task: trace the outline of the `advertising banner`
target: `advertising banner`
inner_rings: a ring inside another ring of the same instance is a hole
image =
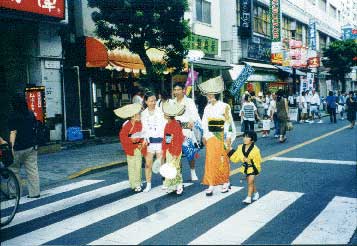
[[[309,22],[309,31],[308,35],[309,45],[309,49],[314,50],[316,50],[316,21],[312,19]]]
[[[240,3],[240,26],[239,28],[240,36],[246,37],[250,37],[252,34],[252,24],[253,20],[252,15],[252,9],[253,7],[252,0],[241,0]]]
[[[244,84],[246,82],[250,75],[254,73],[254,68],[247,64],[246,64],[242,71],[238,76],[236,80],[234,80],[230,89],[230,91],[231,95],[236,96],[238,93],[240,89]]]
[[[307,73],[307,88],[308,90],[312,90],[314,87],[314,73]]]
[[[281,40],[281,17],[280,0],[270,0],[270,9],[271,27],[271,32],[272,42],[280,42]]]
[[[204,54],[217,55],[218,55],[218,39],[216,39],[209,37],[204,36],[191,33],[189,36],[184,39],[184,41],[188,47],[189,50],[199,50],[204,52]]]
[[[29,109],[33,112],[37,120],[43,123],[45,122],[45,101],[44,99],[45,87],[41,86],[43,87],[38,87],[26,88],[26,92],[25,92],[27,104]]]
[[[49,16],[61,19],[65,19],[65,0],[4,0],[0,1],[0,8],[4,8],[9,9],[26,12]]]
[[[320,67],[320,58],[318,57],[311,57],[313,58],[309,58],[308,61],[308,67],[311,68],[316,68]]]

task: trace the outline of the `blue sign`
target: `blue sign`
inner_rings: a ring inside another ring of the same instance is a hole
[[[314,50],[316,50],[316,22],[312,20],[310,20],[309,25],[309,49]]]
[[[234,80],[230,89],[230,91],[231,95],[236,96],[237,96],[237,94],[240,89],[244,84],[246,82],[250,75],[254,73],[254,68],[247,64],[246,64],[242,71],[239,75],[236,80]]]
[[[353,39],[357,39],[357,33],[356,29],[353,29],[350,27],[346,28],[343,28],[342,31],[342,39],[344,40]]]

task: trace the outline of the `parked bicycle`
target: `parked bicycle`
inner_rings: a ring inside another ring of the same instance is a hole
[[[12,152],[8,144],[6,143],[0,145],[0,204],[0,210],[1,208],[0,215],[0,226],[2,227],[10,223],[13,219],[17,211],[19,205],[20,195],[20,188],[18,180],[13,172],[9,169],[7,167],[12,164],[13,160],[12,156]]]

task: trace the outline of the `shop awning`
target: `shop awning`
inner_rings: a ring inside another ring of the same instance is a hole
[[[141,71],[145,74],[145,67],[142,61],[138,55],[131,52],[127,49],[108,50],[104,43],[98,39],[90,37],[86,37],[86,67],[100,67],[110,69],[114,69],[120,71],[124,70],[127,72],[131,72],[138,73]],[[147,50],[147,54],[152,62],[155,62],[159,63],[164,61],[164,52],[160,50],[152,48],[152,49]]]
[[[218,69],[227,70],[232,68],[232,66],[222,59],[213,58],[203,57],[201,60],[192,62],[196,68],[197,67],[208,69]]]
[[[249,65],[256,69],[260,69],[267,70],[277,71],[278,69],[274,66],[270,64],[261,63],[249,62],[242,62]]]
[[[293,74],[293,71],[291,67],[279,66],[275,66],[279,69],[290,74]],[[306,73],[303,72],[297,69],[296,70],[296,75],[301,76],[306,76]]]

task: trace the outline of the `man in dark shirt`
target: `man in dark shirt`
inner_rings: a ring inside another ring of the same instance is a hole
[[[36,119],[32,111],[28,110],[26,101],[23,96],[18,95],[13,98],[12,103],[13,108],[14,112],[10,115],[9,119],[10,141],[10,146],[12,147],[14,155],[14,162],[9,168],[15,173],[19,180],[19,174],[21,165],[24,165],[26,172],[28,180],[27,184],[29,193],[28,198],[38,198],[40,195],[40,188],[38,168],[37,159],[37,150],[35,149],[36,137],[35,131],[36,123]]]

